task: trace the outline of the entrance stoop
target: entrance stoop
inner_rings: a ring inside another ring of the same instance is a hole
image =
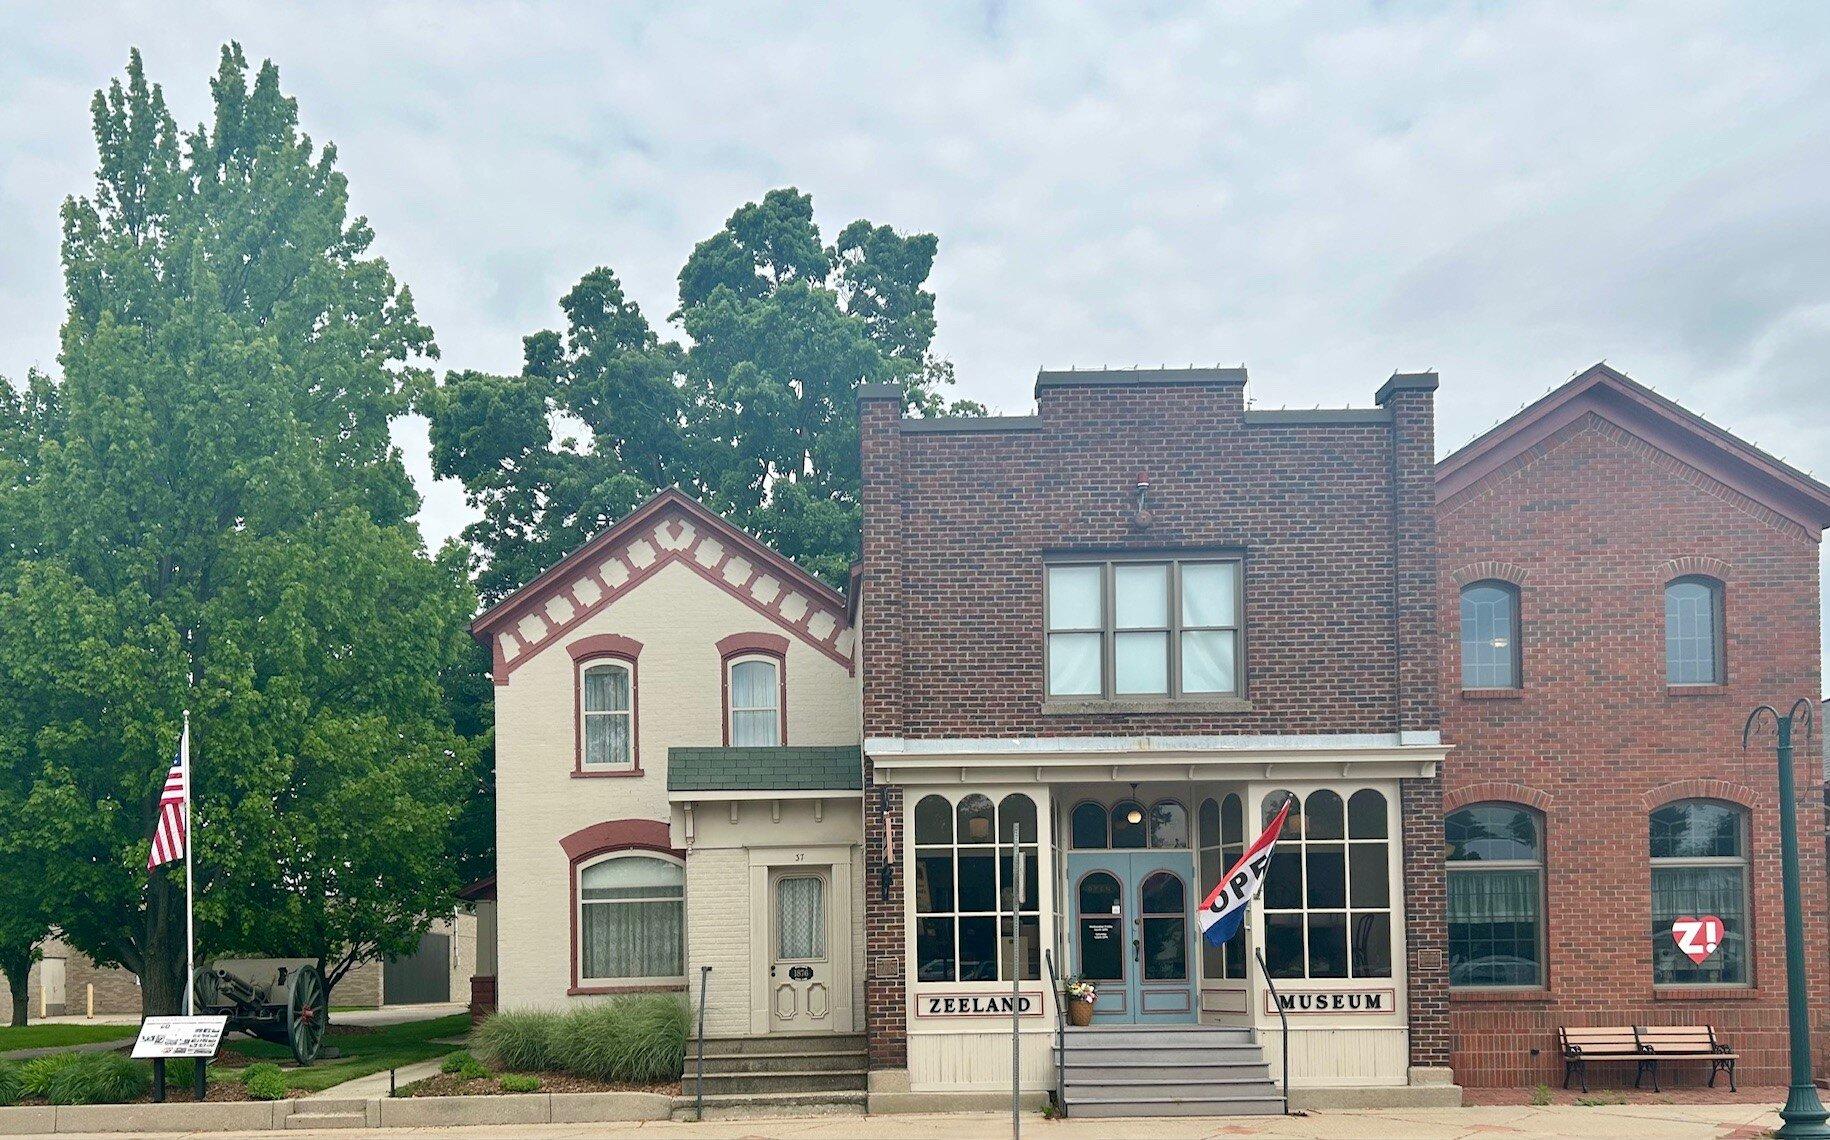
[[[776,1035],[704,1039],[704,1102],[707,1109],[737,1107],[795,1107],[825,1105],[862,1106],[866,1103],[867,1069],[867,1044],[864,1034],[835,1035]],[[690,1102],[695,1095],[699,1042],[689,1039],[682,1088],[683,1099]]]
[[[1065,1030],[1062,1076],[1067,1116],[1092,1118],[1170,1116],[1278,1115],[1285,1111],[1284,1099],[1272,1079],[1260,1045],[1251,1029],[1193,1026],[1070,1027]]]

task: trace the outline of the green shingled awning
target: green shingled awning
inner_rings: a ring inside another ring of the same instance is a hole
[[[668,749],[668,792],[777,791],[860,791],[862,786],[861,748],[854,746],[678,747]]]

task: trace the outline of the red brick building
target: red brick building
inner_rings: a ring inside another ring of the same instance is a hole
[[[1463,1086],[1557,1084],[1556,1026],[1592,1024],[1713,1024],[1739,1052],[1743,1083],[1785,1083],[1786,1018],[1776,780],[1770,733],[1744,754],[1740,734],[1752,707],[1820,696],[1819,563],[1821,529],[1830,519],[1830,490],[1603,365],[1597,365],[1442,461],[1437,468],[1441,690],[1448,859],[1452,1067]],[[1796,759],[1812,1001],[1823,1031],[1830,1002],[1826,931],[1821,752],[1816,738]],[[1723,945],[1698,966],[1683,955],[1670,932],[1673,917],[1717,912],[1727,928]]]

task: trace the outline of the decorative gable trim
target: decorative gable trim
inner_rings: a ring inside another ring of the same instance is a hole
[[[504,686],[517,668],[670,564],[680,564],[851,671],[855,660],[855,640],[843,597],[798,566],[680,492],[670,488],[472,622],[472,635],[491,644],[494,683]]]

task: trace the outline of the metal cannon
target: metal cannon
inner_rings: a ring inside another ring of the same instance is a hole
[[[239,1031],[270,1042],[288,1045],[300,1065],[310,1065],[318,1056],[329,1025],[329,990],[322,972],[314,963],[275,967],[270,977],[249,980],[212,963],[198,967],[193,974],[194,1013],[227,1016],[227,1031]]]

